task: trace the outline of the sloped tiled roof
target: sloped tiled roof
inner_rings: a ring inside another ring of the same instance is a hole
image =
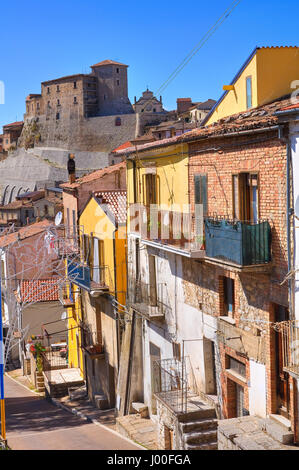
[[[28,303],[32,302],[53,301],[58,301],[59,299],[58,279],[48,279],[44,280],[21,280],[20,285],[21,301]]]
[[[107,65],[118,65],[128,67],[128,65],[111,60],[105,60],[103,61],[102,61],[98,63],[91,66],[91,67],[95,67]]]
[[[6,247],[18,240],[22,240],[28,238],[44,231],[47,227],[51,225],[51,222],[46,219],[44,220],[21,228],[16,232],[10,233],[8,234],[0,235],[0,248]]]
[[[112,149],[112,153],[114,153],[120,150],[126,149],[127,148],[132,147],[132,145],[130,141],[127,141],[125,142],[113,150]]]
[[[275,114],[281,109],[291,105],[291,100],[290,96],[285,97],[285,96],[266,105],[250,109],[244,112],[238,113],[224,118],[208,126],[196,128],[179,136],[148,143],[136,147],[139,152],[182,142],[186,142],[203,138],[207,138],[250,130],[266,128],[274,126],[278,124],[278,116]],[[124,155],[134,154],[136,151],[135,147],[119,151],[117,154]]]
[[[64,183],[60,185],[61,188],[72,189],[79,187],[83,184],[88,183],[95,180],[100,178],[110,173],[112,173],[126,167],[126,162],[122,162],[99,170],[97,170],[89,174],[77,179],[74,183],[70,184],[71,183]]]
[[[4,125],[3,128],[17,127],[22,125],[25,123],[22,121],[18,121],[20,122],[15,122]]]
[[[197,128],[180,136],[178,140],[187,141],[196,138],[204,138],[249,130],[260,129],[273,126],[278,124],[278,119],[275,113],[283,107],[290,105],[291,99],[288,95],[288,97],[283,97],[268,104],[223,118],[208,126]]]
[[[115,220],[116,222],[121,223],[126,223],[127,213],[127,190],[108,190],[106,191],[95,192],[94,196],[100,206],[105,205],[104,210],[107,209]]]

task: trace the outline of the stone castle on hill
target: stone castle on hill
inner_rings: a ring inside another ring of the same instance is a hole
[[[90,74],[76,74],[41,82],[41,94],[30,94],[26,99],[26,112],[24,116],[24,125],[15,151],[10,152],[5,160],[0,162],[0,199],[3,204],[13,201],[16,196],[28,189],[32,191],[44,186],[48,183],[52,185],[67,180],[66,163],[68,152],[76,153],[77,176],[117,163],[117,158],[111,155],[111,151],[126,141],[142,136],[146,126],[156,125],[169,119],[168,112],[163,109],[162,99],[157,100],[150,91],[146,90],[141,98],[132,105],[128,96],[127,65],[110,60],[105,60],[91,66]]]

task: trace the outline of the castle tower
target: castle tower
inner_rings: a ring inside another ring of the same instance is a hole
[[[105,60],[97,64],[91,66],[92,74],[97,77],[98,87],[97,96],[98,94],[98,115],[112,115],[133,113],[134,111],[128,97],[128,89],[127,70],[128,66],[111,60]]]

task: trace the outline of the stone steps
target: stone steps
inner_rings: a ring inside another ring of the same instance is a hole
[[[178,415],[178,421],[181,423],[185,423],[197,420],[212,418],[216,419],[216,412],[214,408],[209,408],[205,409],[200,409],[196,411],[188,412],[181,415]]]
[[[186,444],[185,449],[186,450],[218,450],[218,445],[217,441],[213,441],[215,442],[205,443],[204,443],[199,446],[197,445],[199,444]]]
[[[263,424],[263,428],[267,433],[270,436],[277,441],[283,444],[290,444],[294,442],[294,433],[290,430],[288,425],[284,422],[279,420],[280,419],[272,416],[274,415],[270,415],[270,417],[264,420]]]
[[[203,444],[212,442],[217,441],[217,430],[210,430],[212,431],[193,432],[185,434],[183,438],[185,443],[190,444]]]
[[[218,420],[216,419],[199,419],[201,420],[192,421],[185,423],[180,423],[180,427],[182,432],[184,433],[188,433],[193,431],[206,430],[216,430],[218,425]]]

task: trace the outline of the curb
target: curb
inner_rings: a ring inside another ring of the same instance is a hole
[[[56,406],[79,417],[84,420],[98,426],[105,430],[110,432],[118,437],[120,437],[124,440],[132,444],[136,445],[139,449],[144,450],[148,450],[147,448],[122,435],[116,431],[111,429],[108,427],[100,423],[95,419],[90,418],[79,411],[75,408],[68,407],[60,402],[56,399],[52,397],[48,396],[47,399],[53,403]],[[45,399],[45,395],[34,391],[30,389],[26,386],[20,382],[13,378],[5,371],[5,376],[32,393]]]
[[[49,400],[56,406],[77,416],[86,421],[96,425],[101,428],[106,430],[110,432],[118,437],[120,437],[130,443],[136,445],[139,449],[144,450],[148,450],[147,448],[141,445],[126,437],[114,430],[100,423],[95,419],[94,418],[90,418],[79,411],[75,408],[72,408],[68,407],[60,402],[56,399],[52,397],[48,397]]]
[[[16,379],[12,377],[11,377],[6,371],[4,375],[16,383],[32,393],[38,396],[43,397],[44,397],[44,394],[42,393],[37,392],[33,390],[32,390],[25,385],[20,382]]]

